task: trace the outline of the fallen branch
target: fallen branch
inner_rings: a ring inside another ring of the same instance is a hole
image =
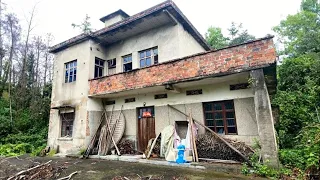
[[[57,179],[58,180],[69,180],[73,177],[72,176],[78,173],[78,171],[76,171],[72,173],[68,176]]]
[[[31,171],[34,169],[41,167],[50,163],[52,160],[49,160],[49,161],[43,164],[38,165],[33,167],[26,170],[21,171],[16,174],[15,175],[10,177],[10,178],[7,179],[10,180],[11,180],[16,177]]]

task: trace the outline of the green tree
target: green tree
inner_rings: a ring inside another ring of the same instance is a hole
[[[312,52],[320,52],[320,4],[315,0],[303,0],[301,4],[301,11],[294,15],[289,15],[285,20],[281,21],[279,25],[273,28],[275,32],[279,35],[281,41],[285,46],[284,54],[288,54],[292,56],[297,56],[301,54],[304,54]]]
[[[313,122],[319,122],[317,113],[320,109],[320,80],[319,76],[320,70],[320,55],[312,53],[313,54],[302,55],[295,58],[287,58],[282,65],[278,67],[278,90],[273,103],[278,105],[280,109],[280,122],[275,126],[278,132],[281,148],[291,148],[298,144],[300,138],[296,139],[302,128]]]
[[[90,18],[87,13],[86,16],[84,20],[79,24],[72,23],[71,25],[73,28],[77,28],[81,30],[82,33],[90,33],[92,30],[90,19]]]
[[[228,28],[229,34],[231,37],[229,43],[229,45],[234,45],[239,44],[252,40],[256,39],[255,38],[254,36],[249,34],[247,29],[243,30],[242,24],[241,22],[238,26],[236,23],[232,22],[230,28]]]
[[[224,47],[228,45],[228,38],[224,37],[224,35],[222,33],[221,28],[210,26],[212,27],[209,27],[205,35],[205,38],[208,43],[209,44],[210,44],[212,48],[217,49],[223,48]]]

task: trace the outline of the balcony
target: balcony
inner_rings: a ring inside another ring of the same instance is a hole
[[[276,52],[271,36],[253,41],[238,45],[217,50],[209,51],[173,60],[143,68],[133,70],[129,72],[120,73],[95,79],[89,80],[89,84],[90,88],[89,92],[89,96],[94,97],[104,97],[122,92],[129,91],[140,92],[152,87],[155,88],[164,88],[165,85],[199,80],[212,77],[217,77],[266,67],[276,63]]]

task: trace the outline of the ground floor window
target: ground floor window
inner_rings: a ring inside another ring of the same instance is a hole
[[[61,120],[61,137],[72,137],[73,129],[73,124],[75,116],[75,113],[73,112],[69,112],[71,113],[62,113],[60,114]]]
[[[205,122],[207,127],[220,134],[237,134],[236,118],[235,117],[234,103],[233,100],[227,100],[229,101],[225,101],[209,102],[203,103],[204,111]]]

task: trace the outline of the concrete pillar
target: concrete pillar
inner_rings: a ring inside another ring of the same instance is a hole
[[[264,74],[262,68],[257,70],[252,70],[251,73],[252,83],[252,87],[254,91],[254,96],[255,110],[257,122],[259,136],[261,148],[261,152],[264,162],[273,167],[279,167],[278,153],[278,149],[272,113],[271,105],[267,88],[265,81]]]

